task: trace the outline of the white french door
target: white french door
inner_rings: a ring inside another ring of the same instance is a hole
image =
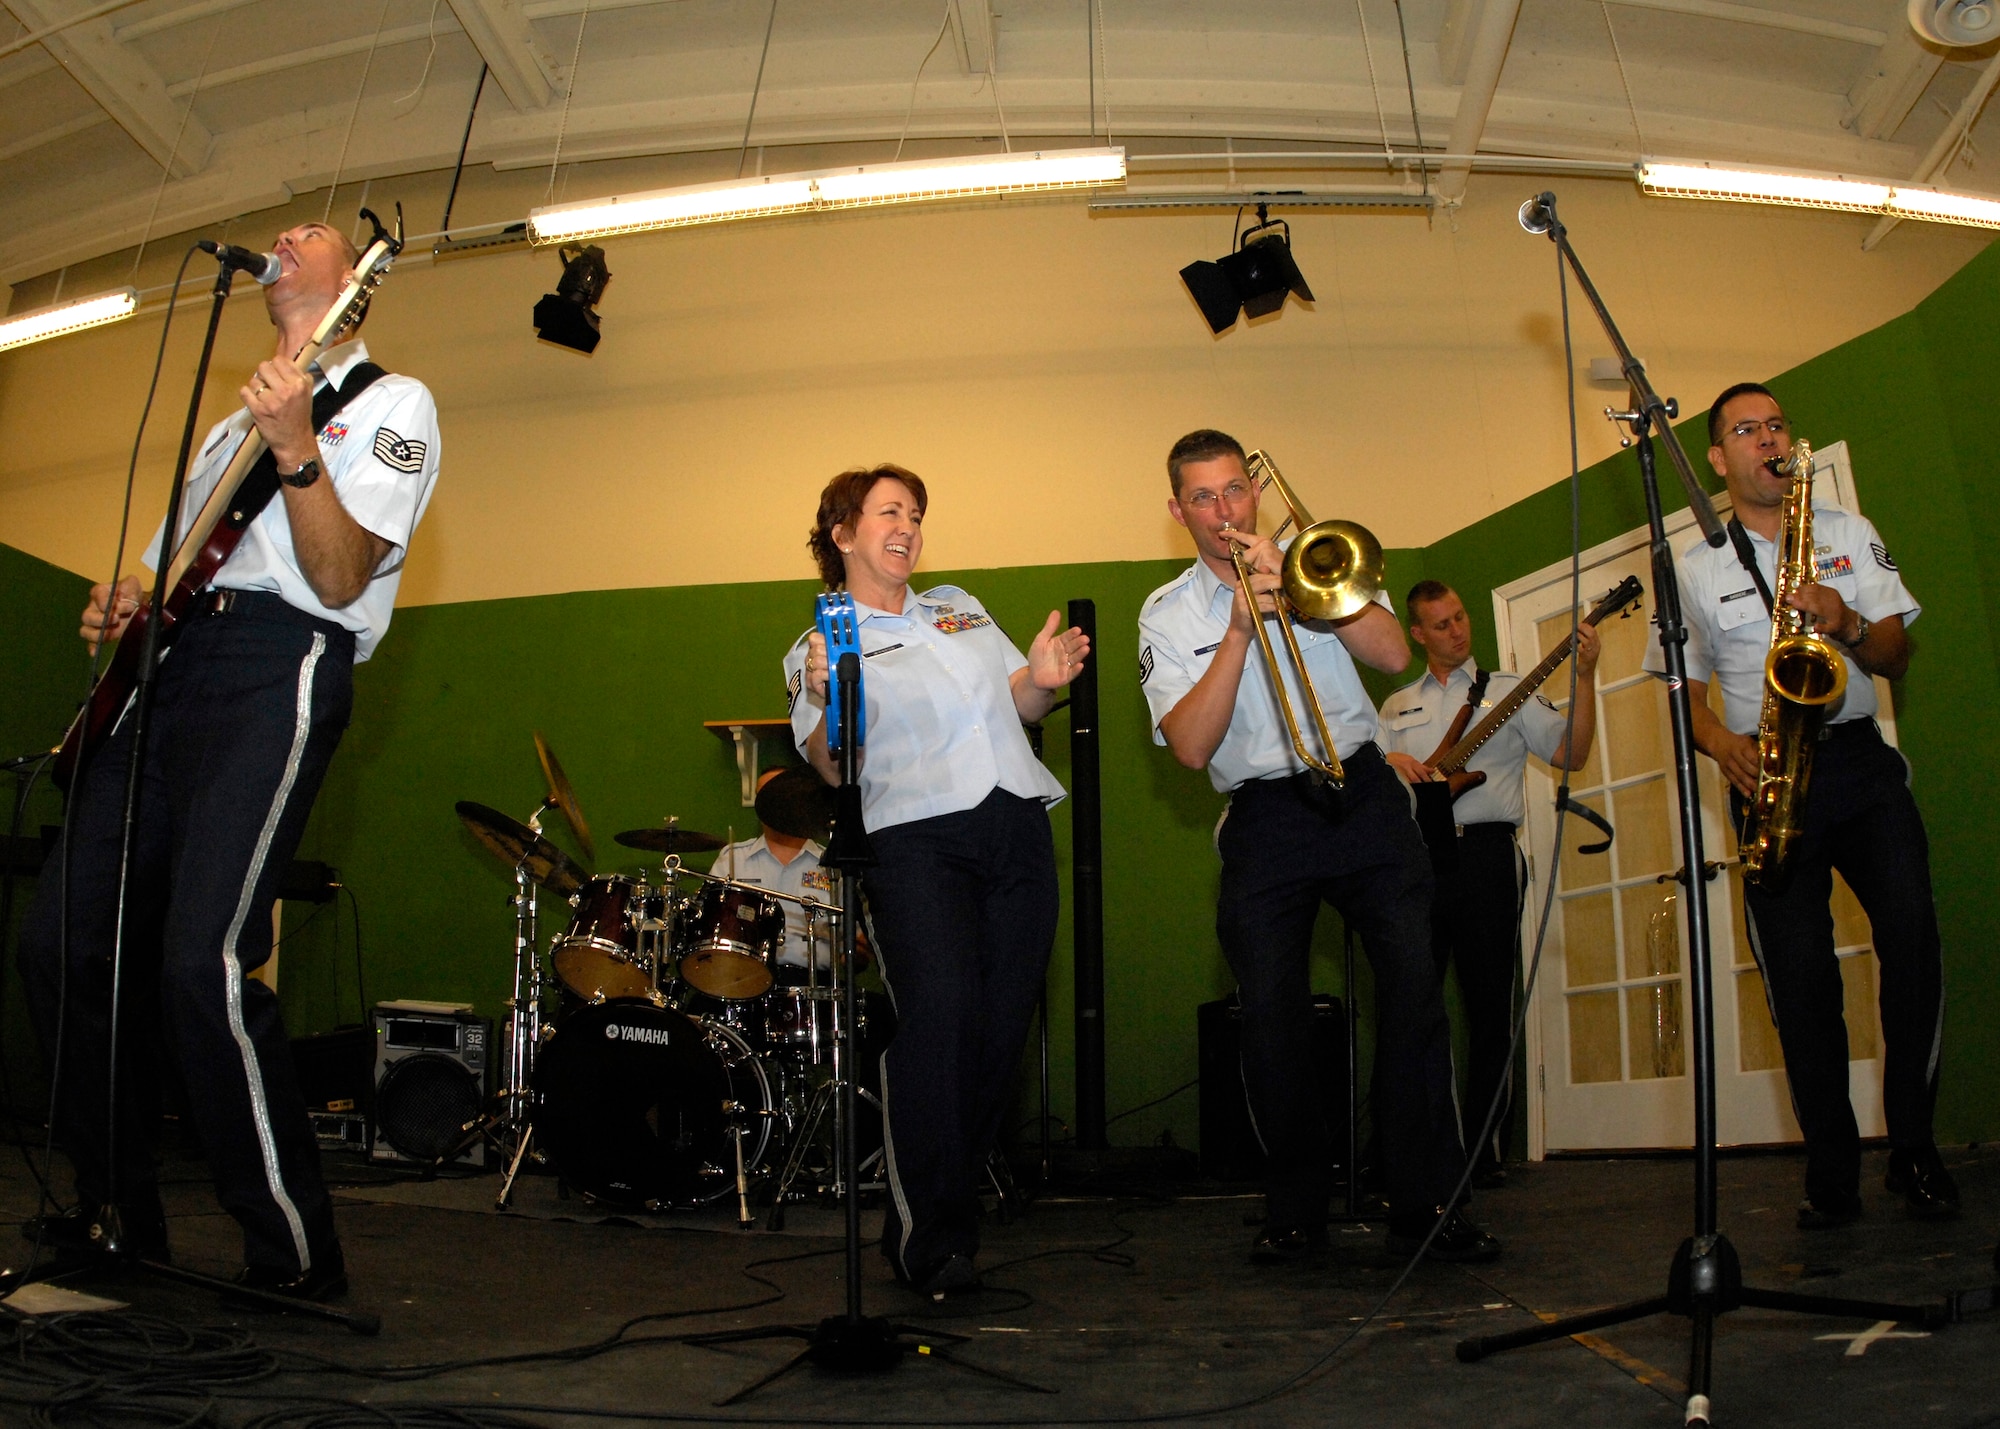
[[[1586,855],[1578,849],[1603,837],[1580,819],[1565,820],[1563,851],[1551,860],[1556,780],[1551,768],[1531,759],[1527,777],[1530,876],[1522,946],[1532,951],[1548,877],[1555,877],[1556,895],[1526,1029],[1530,1151],[1685,1147],[1693,1140],[1690,1013],[1681,889],[1673,876],[1683,865],[1665,685],[1641,667],[1656,636],[1650,555],[1643,527],[1585,553],[1581,597],[1584,611],[1626,575],[1637,575],[1647,590],[1641,609],[1601,624],[1602,654],[1591,687],[1577,694],[1597,701],[1598,732],[1588,764],[1572,776],[1572,796],[1606,816],[1618,833],[1608,850]],[[1798,1141],[1778,1042],[1743,928],[1740,881],[1723,783],[1712,760],[1697,759],[1705,858],[1732,862],[1708,887],[1717,1077],[1718,1142],[1725,1145]],[[1870,932],[1853,895],[1835,878],[1836,941],[1846,988],[1852,1087],[1862,1135],[1881,1135],[1880,1044]],[[1503,665],[1525,670],[1561,641],[1570,627],[1570,574],[1566,560],[1493,592]],[[1843,443],[1818,453],[1816,469],[1838,503],[1851,508],[1852,490]],[[1569,696],[1569,666],[1551,676],[1542,692],[1561,709]],[[1690,540],[1693,519],[1684,511],[1668,521],[1674,550]],[[1884,737],[1894,741],[1893,721],[1884,714]]]

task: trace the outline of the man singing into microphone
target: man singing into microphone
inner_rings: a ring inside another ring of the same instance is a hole
[[[23,1234],[70,1251],[117,1242],[130,1254],[159,1258],[168,1250],[154,1155],[160,1112],[158,1054],[173,1058],[222,1203],[244,1230],[246,1286],[314,1299],[345,1289],[344,1263],[275,993],[247,975],[270,957],[273,901],[352,707],[352,665],[369,657],[390,622],[407,544],[428,502],[439,466],[436,408],[423,383],[375,368],[360,340],[339,341],[304,370],[292,360],[331,309],[360,256],[344,235],[322,223],[304,223],[276,239],[277,276],[264,292],[276,348],[240,389],[244,408],[212,429],[196,452],[181,517],[184,534],[253,427],[267,445],[281,485],[182,620],[179,637],[160,669],[142,765],[122,958],[115,1167],[110,1160],[108,1060],[125,791],[133,738],[129,711],[105,745],[77,766],[62,850],[43,870],[22,934],[20,964],[32,1014],[46,1049],[60,1049],[55,1129],[74,1166],[78,1206],[69,1214],[31,1219]],[[93,588],[80,633],[90,646],[119,637],[143,597],[137,574]],[[335,415],[315,420],[315,394],[329,386],[346,399]],[[160,566],[163,530],[144,549],[148,564]]]

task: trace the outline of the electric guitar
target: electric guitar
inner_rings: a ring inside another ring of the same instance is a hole
[[[1425,764],[1444,775],[1452,801],[1487,781],[1484,771],[1467,771],[1465,764],[1526,702],[1572,652],[1575,635],[1566,636],[1467,733],[1466,727],[1474,708],[1469,702],[1455,717],[1442,742]],[[1629,576],[1601,600],[1582,622],[1595,628],[1602,620],[1625,611],[1639,600],[1644,590],[1637,576]]]
[[[165,566],[151,603],[141,605],[127,622],[111,658],[67,732],[54,760],[53,776],[58,786],[67,791],[80,761],[95,753],[117,727],[138,685],[147,626],[159,620],[158,649],[162,655],[178,633],[179,622],[198,593],[208,585],[238,545],[244,532],[269,500],[269,491],[252,500],[244,485],[268,448],[253,426]],[[400,204],[393,235],[370,209],[361,212],[374,226],[373,238],[329,310],[293,360],[303,369],[357,320],[403,246]]]

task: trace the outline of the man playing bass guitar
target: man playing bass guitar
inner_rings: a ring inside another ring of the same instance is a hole
[[[117,1239],[128,1253],[157,1259],[168,1249],[154,1156],[160,1113],[158,1055],[173,1058],[222,1203],[244,1230],[245,1285],[313,1298],[345,1288],[343,1259],[275,993],[247,975],[271,956],[273,900],[352,708],[352,664],[368,658],[390,622],[406,547],[431,495],[439,460],[435,405],[423,383],[374,368],[361,341],[325,330],[363,257],[340,231],[308,222],[276,238],[279,273],[263,294],[276,334],[274,351],[241,386],[242,409],[213,428],[196,451],[176,539],[158,531],[144,551],[150,566],[175,551],[254,429],[274,461],[277,490],[170,628],[179,636],[159,670],[142,764],[126,909],[115,1139],[109,1136],[107,1066],[124,807],[134,732],[128,711],[106,739],[70,767],[67,835],[42,873],[20,942],[23,980],[44,1048],[61,1051],[55,1130],[76,1171],[77,1209],[27,1223],[27,1236],[70,1250]],[[137,574],[93,588],[80,631],[89,646],[121,637],[143,600]],[[230,504],[242,511],[261,478],[254,470]],[[306,368],[293,359],[330,340]]]
[[[1502,1163],[1512,1128],[1513,1099],[1508,1051],[1518,978],[1520,912],[1526,873],[1515,835],[1525,815],[1523,770],[1529,753],[1564,768],[1580,769],[1589,757],[1595,723],[1595,700],[1589,694],[1601,643],[1592,623],[1579,622],[1577,650],[1579,699],[1573,729],[1566,738],[1566,718],[1541,694],[1531,698],[1472,755],[1466,770],[1486,776],[1452,805],[1456,858],[1434,859],[1433,948],[1441,979],[1448,964],[1457,965],[1469,1051],[1466,1093],[1460,1102],[1465,1142],[1474,1162],[1474,1187],[1489,1189],[1505,1183]],[[1444,778],[1424,761],[1441,755],[1454,718],[1472,701],[1474,724],[1520,680],[1512,672],[1480,670],[1472,657],[1469,619],[1459,595],[1441,582],[1426,579],[1410,589],[1405,605],[1410,635],[1428,658],[1422,678],[1391,695],[1379,709],[1388,761],[1413,784]],[[1489,1107],[1504,1085],[1504,1101],[1489,1138],[1473,1146]]]

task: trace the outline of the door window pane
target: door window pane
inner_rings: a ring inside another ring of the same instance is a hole
[[[1570,1059],[1571,1081],[1578,1084],[1620,1081],[1622,1071],[1620,1050],[1619,995],[1616,991],[1567,994],[1567,1004],[1570,1039]]]

